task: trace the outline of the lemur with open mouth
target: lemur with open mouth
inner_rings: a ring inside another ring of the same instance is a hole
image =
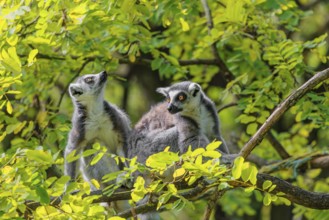
[[[75,180],[80,170],[84,179],[91,183],[91,179],[97,180],[103,188],[112,183],[102,183],[102,177],[107,174],[121,169],[114,159],[108,154],[115,154],[119,156],[126,157],[127,153],[127,140],[131,130],[130,121],[126,114],[116,106],[104,100],[104,90],[107,80],[107,73],[104,71],[97,74],[90,74],[79,77],[75,82],[70,84],[69,88],[69,92],[74,105],[74,111],[72,119],[72,128],[70,132],[67,145],[65,149],[65,162],[64,173],[72,178],[70,180]],[[86,150],[91,148],[96,141],[102,146],[106,146],[107,152],[95,165],[89,165],[95,155],[92,155],[84,157],[81,155],[80,159],[70,162],[67,161],[67,157],[72,151],[77,150],[76,154],[81,153]],[[95,189],[92,184],[90,185]]]

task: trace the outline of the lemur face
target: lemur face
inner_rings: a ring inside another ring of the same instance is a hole
[[[78,101],[82,101],[89,98],[97,96],[102,92],[105,86],[107,79],[107,72],[103,71],[97,74],[90,74],[79,77],[75,83],[71,83],[69,87],[69,92],[72,98],[74,98]]]
[[[158,92],[162,94],[166,97],[168,104],[167,108],[170,113],[173,114],[178,113],[178,112],[183,115],[194,114],[192,113],[199,109],[201,100],[201,87],[197,83],[189,82],[181,82],[165,88],[158,88],[157,91]]]

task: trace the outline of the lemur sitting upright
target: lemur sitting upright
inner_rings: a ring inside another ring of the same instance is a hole
[[[149,112],[144,115],[136,125],[129,140],[128,149],[128,157],[131,158],[137,155],[138,161],[144,163],[149,156],[164,150],[166,146],[171,146],[170,151],[185,153],[189,145],[194,149],[198,147],[204,147],[210,142],[216,139],[223,142],[220,149],[223,153],[229,153],[224,139],[220,135],[219,121],[214,103],[205,95],[200,86],[196,83],[187,81],[185,82],[177,83],[169,87],[156,89],[158,92],[166,96],[167,103],[163,102],[151,108]]]
[[[225,142],[220,133],[220,124],[215,105],[205,94],[202,90],[200,85],[196,83],[185,81],[186,82],[181,82],[165,88],[158,88],[157,91],[166,97],[168,102],[167,109],[170,113],[174,115],[175,122],[178,132],[179,139],[178,140],[178,145],[182,153],[186,151],[191,144],[192,149],[199,147],[205,147],[210,142],[216,139],[222,142],[222,143],[219,149],[225,153],[229,153],[228,149]]]
[[[79,168],[85,180],[89,182],[91,179],[95,179],[101,184],[102,189],[109,183],[103,184],[101,180],[104,175],[113,172],[118,171],[119,167],[114,159],[106,153],[95,165],[89,165],[95,155],[84,157],[81,155],[80,159],[72,162],[67,162],[67,156],[74,150],[80,153],[87,149],[90,149],[96,141],[102,146],[107,146],[107,153],[114,154],[125,157],[127,152],[126,146],[127,140],[131,130],[130,125],[130,121],[125,113],[116,106],[111,104],[104,100],[104,90],[107,79],[107,73],[104,71],[97,74],[91,74],[82,76],[77,79],[75,83],[71,83],[69,87],[69,92],[75,107],[72,119],[72,128],[70,132],[67,145],[65,149],[65,169],[64,174],[70,176],[73,181],[77,176],[78,168]],[[91,183],[91,187],[94,188]]]

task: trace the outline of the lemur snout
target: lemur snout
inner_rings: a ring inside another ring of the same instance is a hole
[[[100,74],[100,81],[102,82],[106,80],[107,79],[107,75],[106,71],[102,71]]]
[[[171,114],[174,114],[180,111],[180,109],[176,106],[172,104],[168,104],[167,109]]]

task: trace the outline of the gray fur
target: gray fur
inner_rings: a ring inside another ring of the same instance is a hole
[[[107,146],[107,153],[114,154],[125,157],[127,156],[126,142],[131,130],[130,125],[130,121],[124,112],[116,106],[109,103],[104,100],[104,90],[107,79],[107,74],[105,71],[98,74],[89,74],[78,78],[75,83],[71,83],[69,89],[70,95],[75,107],[72,119],[72,128],[70,132],[67,145],[65,149],[65,162],[64,173],[72,178],[70,180],[75,180],[78,174],[79,169],[86,181],[90,182],[91,179],[95,179],[100,183],[102,188],[111,183],[102,183],[102,177],[108,173],[118,171],[120,168],[112,157],[106,154],[95,165],[91,166],[90,162],[95,155],[84,157],[81,156],[79,160],[74,161],[70,163],[66,160],[68,154],[75,150],[79,154],[86,150],[91,148],[94,143],[98,142],[102,146]]]
[[[137,156],[139,162],[144,163],[150,155],[163,151],[166,146],[171,146],[171,151],[184,153],[191,144],[193,150],[198,147],[204,147],[212,141],[217,140],[222,141],[222,145],[220,146],[220,150],[225,153],[229,152],[225,142],[220,133],[220,126],[219,121],[214,103],[206,96],[199,84],[187,81],[183,82],[177,83],[169,87],[158,88],[157,91],[165,96],[169,102],[162,102],[151,108],[149,112],[144,115],[136,125],[129,139],[128,149],[128,157],[131,158]],[[181,101],[177,98],[181,95],[184,96],[184,101]]]
[[[163,102],[151,108],[149,112],[144,115],[136,125],[129,139],[128,150],[128,157],[131,158],[137,156],[139,162],[144,163],[150,155],[163,151],[167,146],[171,146],[171,151],[185,153],[191,144],[193,150],[198,147],[204,147],[210,142],[216,139],[222,141],[221,151],[228,153],[226,145],[219,131],[219,121],[214,103],[204,94],[199,84],[188,82],[181,82],[165,88],[158,88],[157,91],[165,96],[169,102],[167,103]],[[151,219],[158,217],[157,213],[148,213],[138,216],[142,219]],[[149,198],[147,197],[139,203],[143,204]],[[184,99],[184,101],[177,99],[181,95]],[[144,174],[145,179],[148,181],[148,175]],[[172,171],[168,177],[172,178]]]
[[[225,153],[229,153],[228,149],[225,142],[220,133],[220,125],[215,105],[205,94],[202,90],[200,85],[196,83],[185,81],[186,82],[177,83],[169,87],[162,88],[158,88],[157,91],[165,96],[168,101],[167,108],[169,112],[173,114],[175,123],[179,134],[179,138],[178,143],[181,153],[186,152],[188,146],[191,145],[193,149],[200,147],[205,147],[210,142],[214,140],[222,141],[222,145],[220,146],[220,150]],[[180,96],[184,100],[178,100]]]
[[[128,150],[128,158],[131,158],[137,155],[138,157],[138,162],[145,163],[146,159],[151,155],[159,152],[164,150],[167,146],[171,146],[171,150],[175,152],[179,151],[177,140],[178,140],[178,135],[177,130],[173,116],[166,110],[166,103],[161,103],[157,105],[152,107],[150,111],[144,115],[136,125],[129,139]]]

